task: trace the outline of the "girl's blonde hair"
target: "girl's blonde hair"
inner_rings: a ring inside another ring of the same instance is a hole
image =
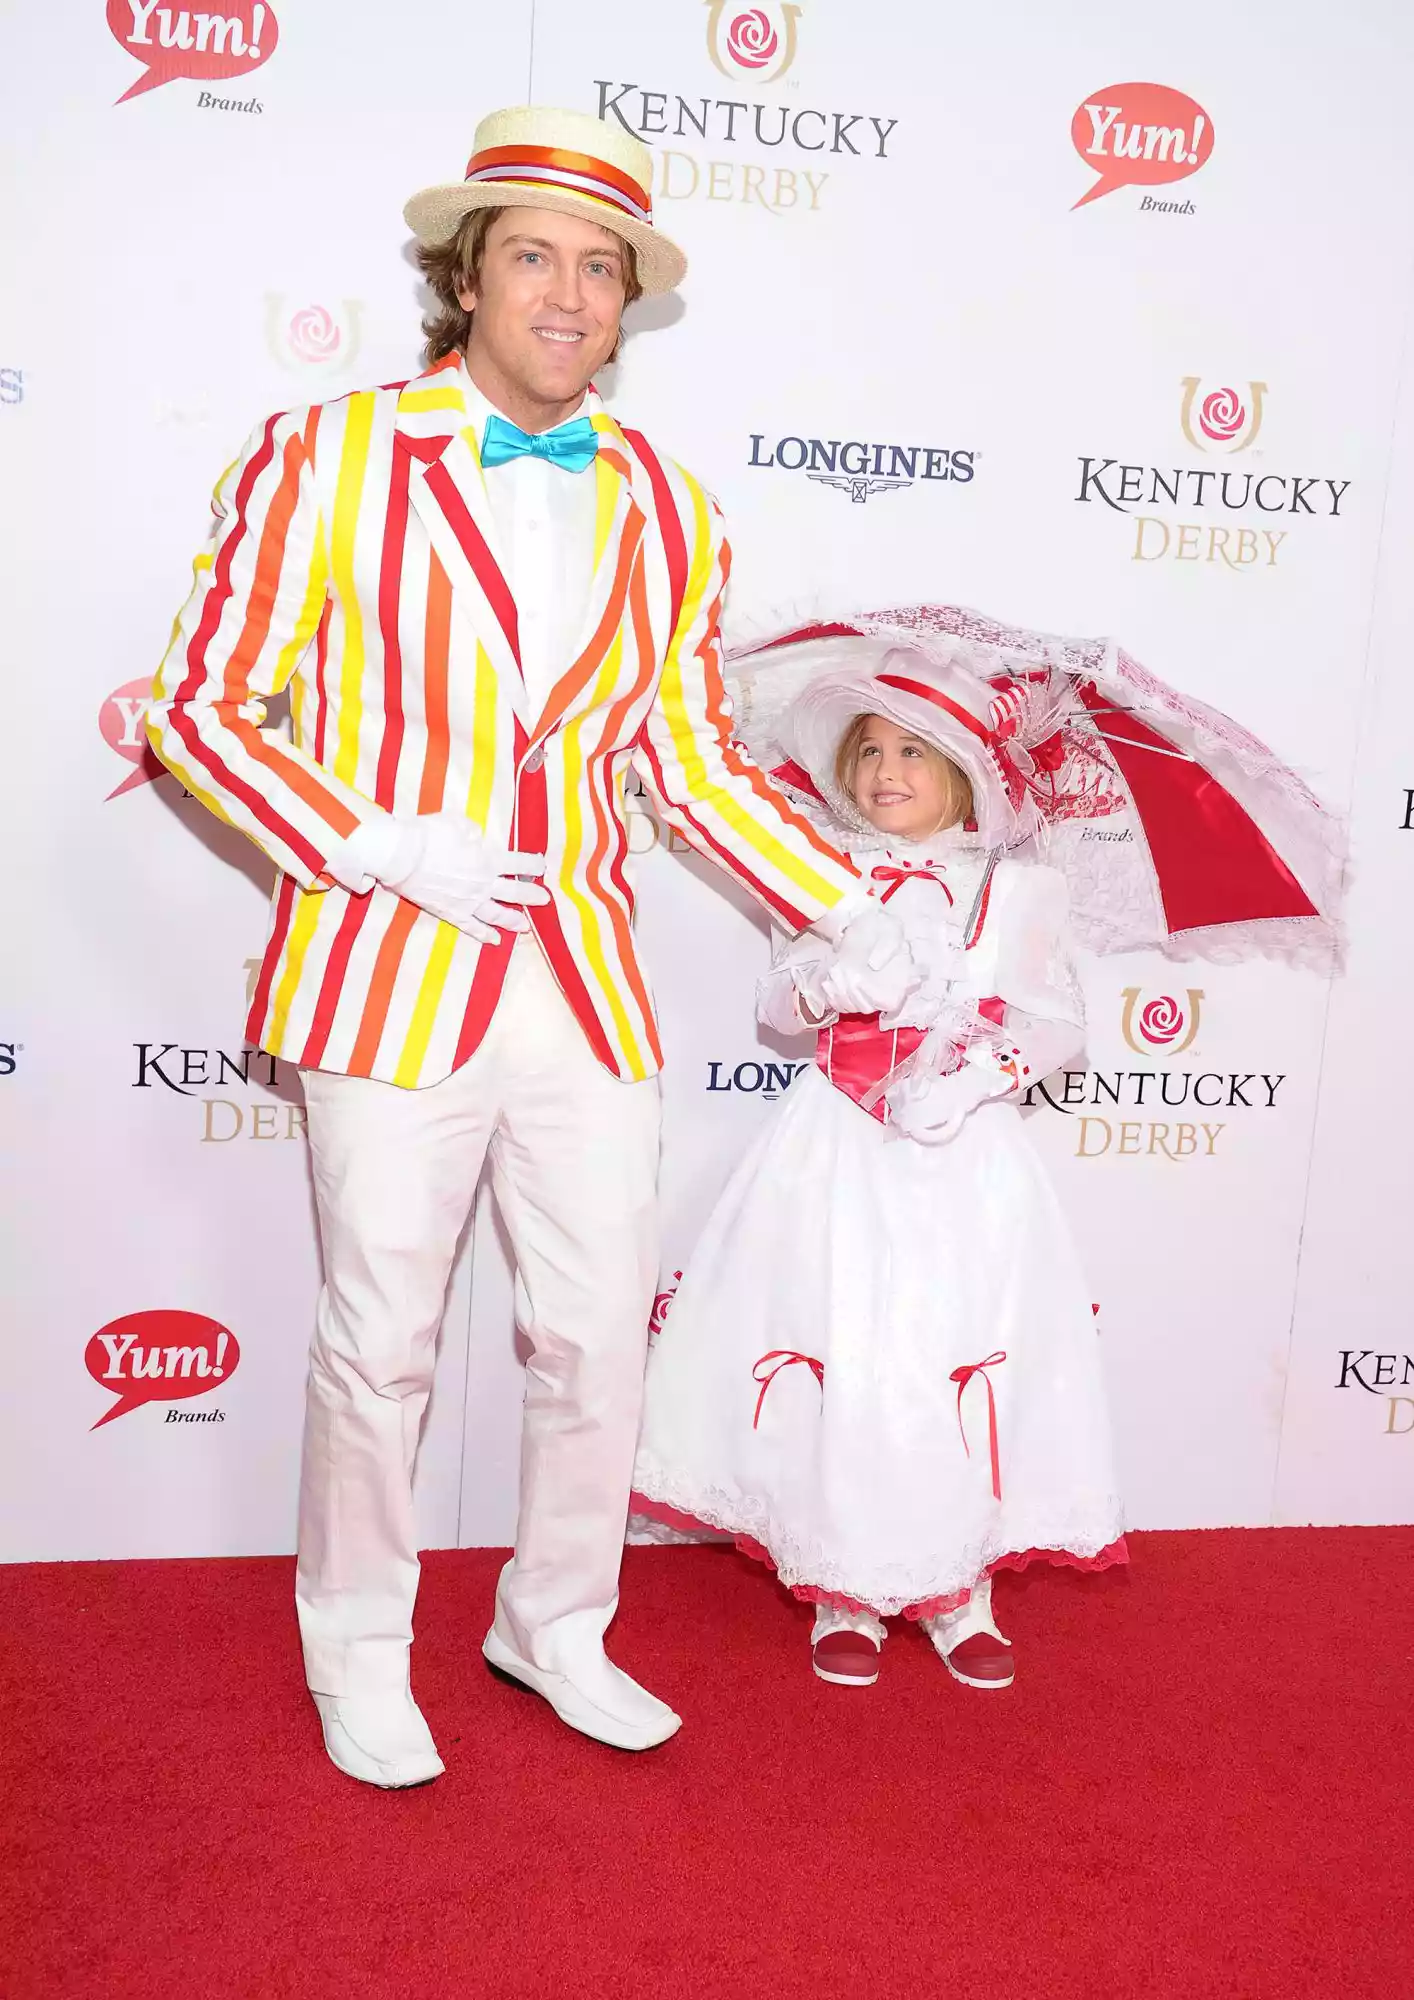
[[[974,801],[971,783],[959,766],[924,738],[916,737],[943,782],[944,812],[937,831],[965,822],[974,816]],[[854,717],[842,737],[835,759],[835,777],[838,787],[858,804],[855,786],[860,755],[866,730],[871,720],[889,720],[867,712]]]

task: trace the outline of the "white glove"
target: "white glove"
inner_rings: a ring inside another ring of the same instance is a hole
[[[997,1071],[966,1062],[959,1070],[938,1077],[903,1077],[887,1094],[891,1130],[899,1135],[929,1145],[945,1144],[955,1137],[968,1115],[982,1103],[1007,1091],[1010,1081]]]
[[[374,879],[443,922],[448,922],[482,943],[499,943],[502,931],[525,931],[530,923],[523,906],[548,902],[548,892],[538,880],[544,869],[544,856],[512,852],[487,844],[479,830],[463,814],[450,810],[408,819],[389,818],[363,825],[326,864],[329,874],[356,893],[365,893]]]
[[[872,899],[857,909],[840,928],[832,956],[792,970],[797,990],[808,1011],[818,1019],[829,1014],[867,1014],[888,1012],[901,1006],[918,978],[898,919],[881,904]]]

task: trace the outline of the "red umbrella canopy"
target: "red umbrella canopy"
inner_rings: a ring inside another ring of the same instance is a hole
[[[816,674],[839,665],[859,640],[886,640],[939,662],[958,659],[997,688],[992,724],[1016,800],[1031,800],[1027,836],[1016,852],[1048,861],[1068,875],[1076,935],[1091,949],[1107,952],[1157,948],[1173,956],[1259,957],[1324,965],[1340,947],[1338,912],[1344,856],[1343,829],[1301,778],[1241,724],[1163,682],[1108,639],[1070,639],[1007,625],[961,606],[918,605],[793,626],[729,653],[728,676],[743,743],[785,786],[803,797],[814,793],[807,774],[782,762],[775,732],[788,706]]]

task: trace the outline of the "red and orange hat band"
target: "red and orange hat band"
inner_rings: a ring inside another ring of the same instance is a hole
[[[645,224],[652,224],[651,191],[611,164],[586,154],[554,148],[517,145],[489,149],[472,156],[464,178],[469,182],[499,182],[528,187],[540,186],[587,196]]]

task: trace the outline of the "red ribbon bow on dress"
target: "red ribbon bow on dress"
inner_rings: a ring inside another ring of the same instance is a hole
[[[931,881],[942,889],[951,906],[955,901],[952,892],[943,876],[934,872],[930,867],[915,867],[907,865],[881,865],[871,869],[871,881],[888,883],[878,900],[885,905],[909,879],[919,879]]]
[[[998,1439],[994,1391],[990,1376],[986,1371],[1007,1359],[1005,1352],[999,1350],[982,1361],[962,1366],[952,1371],[949,1379],[959,1385],[957,1406],[959,1427],[966,1454],[971,1457],[962,1416],[962,1399],[965,1388],[973,1376],[980,1373],[986,1387],[988,1398],[992,1489],[995,1498],[1000,1501],[1002,1494],[1000,1476]]]
[[[790,1365],[801,1364],[808,1366],[823,1391],[824,1364],[818,1359],[793,1350],[773,1350],[759,1358],[752,1369],[753,1377],[761,1386],[753,1418],[753,1430],[757,1429],[767,1391],[779,1373]],[[765,1367],[768,1372],[763,1376],[761,1371]]]

